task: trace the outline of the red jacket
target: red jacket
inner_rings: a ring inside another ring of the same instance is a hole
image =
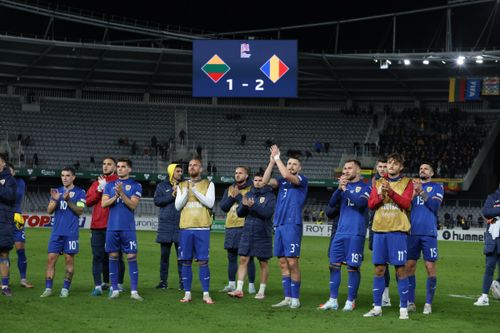
[[[98,181],[94,181],[86,194],[86,206],[90,207],[94,206],[92,214],[91,229],[106,229],[108,220],[109,212],[109,207],[105,208],[102,208],[101,203],[103,192],[99,192],[97,189],[99,184],[98,185]],[[116,174],[112,174],[112,175],[105,177],[107,182],[111,182],[119,178]]]

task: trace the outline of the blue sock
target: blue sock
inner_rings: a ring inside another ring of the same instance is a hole
[[[347,300],[352,301],[356,299],[360,283],[360,274],[359,270],[349,270],[348,273],[348,296]]]
[[[427,282],[426,302],[426,303],[431,304],[432,304],[433,298],[435,293],[437,282],[437,277],[428,277]]]
[[[252,256],[249,260],[247,267],[248,275],[248,279],[249,283],[255,283],[256,271],[254,259]]]
[[[25,249],[19,249],[15,252],[17,252],[17,263],[20,274],[21,279],[25,279],[26,278],[27,266],[27,259],[25,253]]]
[[[300,296],[300,290],[301,282],[299,281],[295,281],[291,280],[290,288],[291,290],[291,297],[293,298],[297,298],[297,300]]]
[[[209,268],[208,263],[203,263],[205,264],[200,264],[199,269],[199,278],[202,288],[203,292],[207,292],[209,291],[210,279],[210,272]]]
[[[289,276],[282,276],[282,284],[285,298],[286,297],[291,297],[292,293],[291,292],[291,277]]]
[[[186,292],[190,292],[191,291],[192,283],[192,263],[190,262],[184,262],[182,266],[182,279],[184,288]]]
[[[71,285],[71,281],[66,279],[64,279],[63,285],[63,289],[64,288],[69,290]]]
[[[138,265],[136,256],[132,258],[128,258],[129,272],[130,281],[131,285],[131,291],[137,291],[139,275]]]
[[[330,267],[330,298],[338,298],[338,292],[341,281],[341,266],[332,266],[334,267]]]
[[[8,286],[9,284],[9,277],[2,277],[2,286]]]
[[[416,276],[414,275],[410,276],[408,276],[409,289],[408,296],[408,302],[413,303],[415,303],[415,299],[416,281]]]
[[[119,258],[117,257],[109,256],[109,276],[111,284],[112,289],[114,290],[118,290],[118,268],[119,262],[118,264]]]
[[[398,290],[400,298],[400,308],[407,308],[408,300],[408,284],[409,286],[408,278],[403,278],[405,279],[398,279]]]
[[[384,275],[385,283],[385,287],[388,288],[390,284],[390,279],[391,281],[389,266],[387,266]]]
[[[48,289],[52,289],[53,285],[53,280],[48,278],[46,280],[46,288]]]
[[[385,280],[383,276],[380,277],[374,276],[373,285],[373,299],[375,306],[381,306],[382,302],[382,297],[385,287]]]

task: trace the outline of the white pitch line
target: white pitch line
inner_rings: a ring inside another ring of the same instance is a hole
[[[479,296],[467,295],[461,295],[453,294],[449,294],[448,296],[456,298],[472,299],[476,300]]]
[[[447,295],[454,298],[459,298],[468,299],[477,300],[480,295],[464,295],[452,294]],[[492,301],[498,302],[500,300],[497,300],[491,297],[489,297],[489,301],[491,302]]]

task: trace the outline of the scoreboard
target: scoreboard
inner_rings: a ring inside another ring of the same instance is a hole
[[[193,45],[193,69],[192,77],[193,97],[258,97],[297,98],[297,40],[194,40]]]

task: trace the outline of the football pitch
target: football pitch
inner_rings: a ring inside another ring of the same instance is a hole
[[[425,301],[425,269],[420,261],[417,272],[417,313],[410,313],[410,321],[399,320],[397,285],[391,268],[391,294],[392,307],[383,309],[383,316],[378,318],[363,318],[363,314],[371,308],[373,267],[371,263],[371,252],[366,249],[361,282],[356,308],[351,314],[340,311],[318,311],[317,306],[329,298],[329,284],[328,261],[326,255],[328,244],[328,238],[303,237],[301,267],[302,271],[301,308],[295,310],[287,309],[274,309],[270,306],[282,299],[281,280],[276,258],[270,261],[270,277],[264,300],[256,300],[246,293],[244,299],[235,299],[218,292],[227,281],[226,256],[223,246],[223,233],[212,233],[211,244],[211,296],[217,304],[207,305],[202,303],[197,265],[193,265],[193,301],[188,304],[179,303],[183,293],[177,290],[178,280],[175,266],[171,262],[169,278],[170,289],[158,290],[154,288],[159,280],[159,245],[154,242],[156,232],[138,232],[139,250],[138,260],[140,273],[139,292],[146,300],[142,303],[129,299],[129,292],[125,292],[116,300],[108,300],[106,296],[96,297],[89,296],[93,287],[91,267],[90,230],[80,230],[80,252],[75,259],[75,274],[69,298],[62,299],[57,296],[62,285],[64,272],[63,256],[59,258],[54,285],[54,296],[44,299],[38,298],[45,288],[44,275],[49,229],[28,229],[27,234],[28,278],[36,287],[32,289],[25,289],[18,286],[19,278],[15,251],[11,251],[11,284],[14,297],[0,297],[1,318],[0,332],[219,332],[324,332],[328,331],[369,332],[500,332],[500,325],[497,320],[500,308],[500,302],[490,298],[490,307],[476,307],[471,305],[480,294],[484,264],[481,243],[440,242],[439,246],[438,285],[431,315],[422,315],[422,308]],[[347,293],[347,276],[344,268],[338,303],[342,309]],[[129,290],[128,269],[125,275],[125,287]],[[257,267],[257,289],[259,272]]]

